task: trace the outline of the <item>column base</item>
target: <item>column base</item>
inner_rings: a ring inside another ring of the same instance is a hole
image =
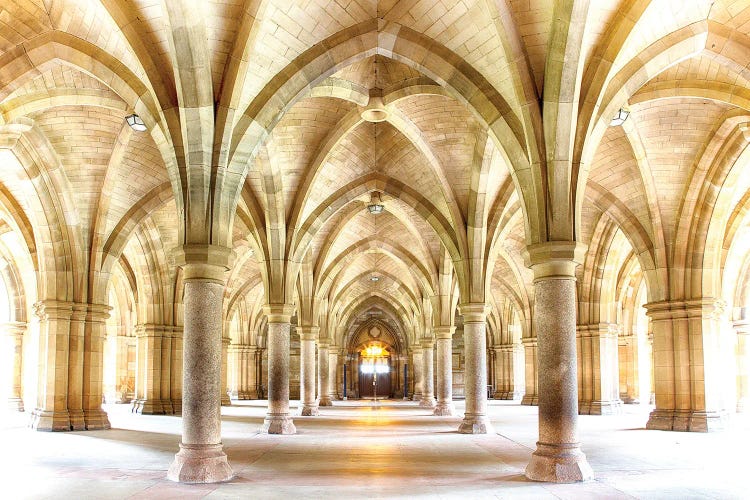
[[[424,408],[435,408],[437,403],[434,397],[430,397],[426,398],[422,398],[419,403],[419,407]]]
[[[422,399],[422,395],[417,393],[416,393],[412,395],[412,401],[419,401]]]
[[[31,413],[31,419],[29,425],[33,430],[42,431],[50,431],[54,432],[67,431],[71,431],[71,426],[69,414],[67,411],[59,412],[52,412],[36,408]]]
[[[180,451],[175,455],[175,459],[168,471],[167,478],[172,481],[183,483],[213,483],[229,481],[233,476],[233,472],[227,460],[227,456],[223,451],[221,444],[215,445],[190,445],[180,444]]]
[[[579,415],[613,415],[622,413],[622,400],[612,400],[610,401],[595,401],[579,402]]]
[[[107,413],[100,408],[96,409],[90,410],[84,412],[85,426],[86,430],[103,430],[110,429],[111,425]]]
[[[465,414],[464,418],[459,427],[457,432],[464,434],[484,434],[493,433],[494,429],[486,415],[479,415]]]
[[[232,406],[231,399],[229,396],[229,394],[223,394],[221,398],[221,406]]]
[[[303,405],[301,410],[300,413],[301,416],[318,416],[319,414],[319,410],[317,406],[315,405]]]
[[[167,414],[164,407],[165,405],[159,400],[155,400],[137,399],[132,402],[131,412],[146,415],[162,415]]]
[[[86,425],[85,416],[83,410],[69,410],[70,428],[74,431],[81,431],[86,430]]]
[[[712,432],[726,429],[726,423],[727,416],[725,412],[690,411],[674,410],[664,410],[656,409],[651,412],[646,427],[647,429],[658,430],[698,432]]]
[[[543,482],[566,483],[580,482],[593,479],[593,472],[578,444],[556,444],[556,445],[537,443],[537,449],[532,455],[531,460],[525,469],[525,476],[530,480]]]
[[[23,399],[16,397],[10,397],[7,401],[7,409],[11,411],[24,412],[24,408]]]
[[[536,395],[530,395],[526,394],[528,395],[524,395],[521,401],[521,405],[532,406],[538,406],[538,396]]]
[[[296,428],[291,417],[287,414],[279,415],[274,415],[268,414],[265,419],[260,431],[262,433],[287,435],[296,433]]]
[[[438,402],[434,410],[433,415],[438,416],[451,416],[455,414],[455,408],[453,402]]]
[[[321,397],[318,403],[318,406],[333,406],[332,400],[331,400],[329,396],[325,396]]]

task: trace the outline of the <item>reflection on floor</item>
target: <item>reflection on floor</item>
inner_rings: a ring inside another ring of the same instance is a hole
[[[315,417],[296,417],[297,436],[273,436],[257,434],[265,411],[265,401],[251,401],[222,409],[224,445],[237,478],[229,483],[209,485],[179,485],[165,480],[165,473],[179,444],[180,417],[133,415],[126,405],[106,406],[114,430],[64,433],[38,433],[25,428],[27,414],[8,414],[0,424],[2,487],[3,498],[253,498],[373,498],[461,497],[465,499],[522,497],[537,498],[747,498],[750,492],[745,451],[750,448],[750,424],[736,417],[730,430],[714,434],[680,433],[642,430],[648,415],[647,407],[627,406],[622,416],[581,416],[580,422],[582,444],[597,477],[590,483],[567,485],[541,484],[528,481],[521,475],[536,441],[536,408],[498,401],[490,401],[491,417],[498,435],[470,436],[456,434],[459,417],[434,417],[410,401],[338,401]]]

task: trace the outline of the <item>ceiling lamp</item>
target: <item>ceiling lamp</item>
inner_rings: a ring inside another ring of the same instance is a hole
[[[379,281],[380,278],[377,276],[373,275],[369,278],[371,282],[375,282]]]
[[[369,204],[367,206],[368,211],[372,214],[379,214],[383,212],[384,208],[381,198],[380,193],[375,190],[371,195],[371,199]]]
[[[388,119],[389,113],[386,109],[382,96],[382,89],[376,88],[372,88],[369,92],[369,97],[367,105],[359,108],[362,119],[368,122],[373,123],[383,122]]]
[[[610,122],[610,126],[621,126],[627,119],[630,113],[626,108],[620,108]]]
[[[125,119],[128,124],[134,131],[141,132],[146,132],[147,128],[144,122],[137,114],[133,113],[133,114],[126,116]]]

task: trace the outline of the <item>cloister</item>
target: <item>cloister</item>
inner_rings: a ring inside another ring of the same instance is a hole
[[[750,406],[750,0],[1,0],[0,9],[0,393],[8,412],[22,412],[35,431],[100,431],[113,427],[103,404],[128,408],[132,418],[181,414],[181,437],[162,475],[180,483],[217,483],[238,477],[222,446],[221,407],[258,408],[251,400],[265,401],[261,433],[291,435],[328,411],[356,400],[418,409],[461,434],[501,434],[488,415],[488,400],[505,400],[498,413],[516,405],[538,408],[538,440],[523,473],[528,480],[557,483],[588,481],[596,476],[579,438],[578,415],[620,415],[632,405],[653,406],[642,426],[650,431],[722,432]]]

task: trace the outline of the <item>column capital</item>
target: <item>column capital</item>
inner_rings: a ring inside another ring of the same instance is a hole
[[[263,313],[267,316],[268,323],[289,323],[295,310],[294,306],[290,304],[265,304],[262,308]]]
[[[44,300],[35,303],[33,306],[35,315],[38,316],[41,321],[58,320],[70,320],[73,313],[74,302],[52,300]]]
[[[581,243],[573,241],[550,241],[527,246],[523,253],[525,263],[534,273],[534,280],[553,279],[575,279],[575,268],[584,262],[587,246]]]
[[[436,326],[438,327],[433,327],[433,331],[435,335],[436,339],[440,340],[445,339],[451,340],[456,328],[455,326]]]
[[[86,319],[87,321],[100,322],[104,322],[110,317],[110,313],[113,308],[106,304],[88,304],[88,307]]]
[[[644,304],[648,316],[654,321],[663,321],[677,319],[704,317],[711,319],[719,319],[724,313],[726,303],[720,299],[709,297],[703,297],[694,299],[682,300],[661,301]]]
[[[521,340],[521,344],[524,345],[533,346],[537,346],[538,342],[538,341],[537,337],[523,337]]]
[[[27,326],[27,322],[21,322],[13,321],[11,322],[7,322],[0,325],[0,331],[4,332],[8,336],[22,336],[26,332]]]
[[[420,344],[423,349],[429,349],[434,348],[434,340],[431,338],[423,338],[420,340]]]
[[[489,311],[489,306],[484,303],[465,303],[459,305],[459,313],[463,316],[464,324],[469,323],[485,323],[487,315]]]
[[[327,349],[328,349],[331,344],[330,339],[324,338],[326,339],[318,339],[317,342],[318,348]]]
[[[231,268],[232,262],[234,259],[234,252],[229,248],[216,245],[200,244],[188,244],[175,248],[172,252],[172,256],[175,264],[183,269],[184,277],[185,281],[193,280],[206,281],[211,281],[224,284],[226,271]]]
[[[298,326],[296,331],[300,338],[300,340],[313,341],[317,339],[320,331],[320,327],[316,326]]]
[[[417,344],[412,345],[412,350],[415,354],[417,353],[421,354],[423,348],[422,347],[420,343],[415,343]]]
[[[587,324],[580,324],[576,326],[576,332],[579,337],[609,337],[614,338],[618,336],[619,332],[619,325],[613,323],[609,323],[599,322],[601,323]]]

